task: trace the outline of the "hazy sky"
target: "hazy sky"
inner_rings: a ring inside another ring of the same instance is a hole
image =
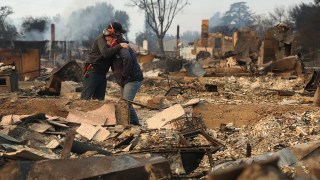
[[[0,0],[0,6],[11,6],[15,13],[9,17],[16,22],[21,21],[21,18],[27,16],[32,16],[36,17],[41,16],[47,16],[51,17],[57,14],[61,14],[63,16],[68,16],[73,11],[80,8],[85,8],[86,6],[93,5],[97,2],[106,2],[112,4],[116,10],[124,10],[129,14],[131,26],[129,35],[130,39],[133,39],[136,33],[143,30],[144,24],[144,20],[143,13],[136,8],[125,6],[128,0],[57,0]],[[182,34],[186,30],[200,31],[201,21],[203,19],[209,19],[214,13],[227,11],[232,3],[243,1],[250,7],[251,11],[257,14],[266,14],[278,6],[285,6],[286,8],[304,2],[306,3],[314,1],[312,0],[238,0],[189,0],[190,4],[186,7],[183,10],[175,19],[169,31],[169,34],[176,34],[176,27],[179,23]]]

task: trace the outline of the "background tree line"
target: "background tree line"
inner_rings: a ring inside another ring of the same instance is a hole
[[[0,7],[0,41],[25,40],[36,41],[49,40],[50,36],[50,29],[51,23],[55,24],[56,32],[55,30],[56,40],[66,41],[81,41],[85,47],[90,47],[95,37],[102,33],[103,29],[110,23],[115,20],[120,22],[129,32],[130,28],[130,22],[128,14],[124,11],[115,10],[111,4],[107,3],[98,3],[93,6],[89,6],[83,9],[80,9],[71,13],[69,17],[64,18],[59,14],[51,18],[49,17],[26,17],[22,18],[22,22],[19,29],[12,23],[10,23],[9,16],[13,14],[14,12],[12,8],[7,6]]]
[[[212,33],[219,32],[225,35],[232,36],[233,33],[239,29],[244,28],[248,28],[256,30],[258,34],[262,37],[267,29],[278,24],[278,23],[283,22],[294,28],[295,32],[297,32],[297,41],[305,48],[315,48],[319,49],[320,45],[318,38],[315,38],[320,30],[320,20],[318,19],[320,12],[320,0],[314,0],[314,3],[303,3],[286,9],[284,6],[275,7],[273,11],[266,14],[257,14],[251,11],[250,7],[248,6],[246,2],[237,2],[230,5],[229,9],[225,12],[217,12],[209,19],[209,32]],[[152,29],[147,22],[147,18],[148,14],[146,14],[145,31],[137,34],[136,40],[137,44],[142,45],[143,38],[146,38],[153,43],[149,44],[149,50],[156,52],[160,51],[156,43],[157,39],[155,32]],[[187,31],[179,37],[192,42],[199,37],[200,33],[196,31]],[[176,35],[166,35],[163,40],[174,38]]]
[[[278,24],[278,23],[283,22],[289,25],[295,30],[296,34],[297,41],[301,43],[301,47],[308,49],[320,49],[320,42],[319,38],[315,38],[319,32],[320,28],[320,22],[319,18],[320,12],[320,0],[314,0],[314,3],[302,3],[298,5],[291,7],[287,9],[285,7],[281,6],[276,7],[273,11],[266,14],[256,14],[252,12],[245,2],[240,2],[232,4],[227,12],[223,13],[218,12],[213,15],[210,19],[210,28],[209,32],[220,32],[226,35],[231,36],[233,32],[241,28],[247,27],[256,30],[262,38],[267,29]]]
[[[115,10],[111,4],[105,3],[98,3],[92,6],[72,12],[70,16],[66,18],[62,18],[59,14],[52,18],[46,17],[24,17],[19,30],[15,25],[11,23],[9,18],[14,12],[12,8],[7,6],[0,7],[0,40],[44,40],[45,37],[49,37],[50,31],[49,27],[51,23],[56,23],[56,40],[67,40],[82,41],[85,46],[89,47],[95,37],[102,32],[103,28],[113,20],[117,20],[123,24],[128,31],[130,31],[130,20],[127,12]],[[314,0],[314,3],[303,3],[287,9],[281,6],[277,7],[271,12],[267,14],[256,14],[252,12],[245,2],[232,3],[226,12],[217,12],[210,18],[209,33],[220,32],[226,35],[230,35],[237,30],[244,27],[256,30],[262,38],[264,33],[268,28],[277,24],[280,22],[284,22],[292,26],[297,34],[297,39],[301,44],[304,49],[319,49],[320,45],[320,41],[317,37],[320,27],[319,19],[320,11],[320,0]],[[130,0],[133,6],[136,6],[145,11],[145,26],[144,31],[136,34],[135,43],[142,46],[143,39],[146,38],[149,42],[149,50],[153,52],[159,52],[163,51],[163,47],[160,42],[167,39],[175,38],[175,35],[168,35],[167,31],[178,12],[188,4],[188,0],[162,0],[158,1],[148,0]],[[192,42],[199,37],[200,33],[196,31],[185,31],[179,38]],[[170,8],[175,10],[173,14],[168,11]],[[153,11],[161,16],[152,16]],[[162,2],[157,4],[154,2]],[[167,23],[164,19],[168,19]]]

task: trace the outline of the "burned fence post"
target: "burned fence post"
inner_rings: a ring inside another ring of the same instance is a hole
[[[70,155],[71,150],[75,135],[75,132],[73,131],[71,131],[67,133],[63,148],[61,155],[62,160],[63,159],[67,159]]]
[[[247,143],[246,148],[246,157],[251,157],[252,148],[250,144],[251,143]]]

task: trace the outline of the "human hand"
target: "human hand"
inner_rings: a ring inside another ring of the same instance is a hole
[[[123,48],[128,48],[130,46],[126,43],[120,43],[120,46]]]

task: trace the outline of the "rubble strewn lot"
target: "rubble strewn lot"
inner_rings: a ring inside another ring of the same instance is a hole
[[[108,95],[105,102],[79,100],[79,93],[75,92],[65,93],[63,97],[49,97],[36,95],[37,85],[25,83],[19,88],[23,89],[15,94],[3,94],[0,98],[1,131],[0,142],[0,163],[4,165],[0,171],[8,172],[10,162],[14,170],[12,163],[32,162],[36,163],[31,167],[38,168],[40,162],[45,163],[50,167],[59,162],[69,163],[68,158],[76,160],[79,167],[91,158],[100,157],[112,158],[116,161],[129,163],[130,167],[140,168],[151,164],[155,167],[161,166],[164,170],[160,173],[153,170],[147,170],[147,174],[153,172],[155,177],[177,178],[182,177],[197,178],[204,177],[212,169],[217,171],[247,163],[265,160],[276,155],[280,158],[279,162],[282,171],[288,178],[299,176],[307,177],[319,162],[319,133],[320,115],[319,108],[313,105],[313,93],[304,92],[304,87],[309,76],[281,78],[270,74],[266,76],[254,77],[186,77],[175,75],[145,78],[145,83],[134,101],[147,106],[143,107],[135,106],[142,126],[131,126],[118,119],[117,111],[126,112],[117,106],[124,103],[119,99],[119,90],[116,84],[108,82]],[[111,171],[103,171],[89,172],[81,175],[59,174],[60,177],[82,178],[99,176],[110,177]],[[171,96],[164,96],[175,87],[181,92]],[[40,171],[32,168],[28,177],[35,177]],[[130,174],[128,167],[118,167],[115,171],[125,170]],[[82,113],[76,122],[74,112]],[[108,114],[103,111],[103,106],[108,106]],[[149,110],[151,106],[160,110]],[[170,169],[166,169],[166,163],[170,164]],[[160,156],[166,159],[152,159]],[[19,177],[14,172],[12,177]],[[114,110],[109,109],[114,106]],[[93,117],[91,112],[95,112]],[[54,170],[59,171],[59,167]]]

